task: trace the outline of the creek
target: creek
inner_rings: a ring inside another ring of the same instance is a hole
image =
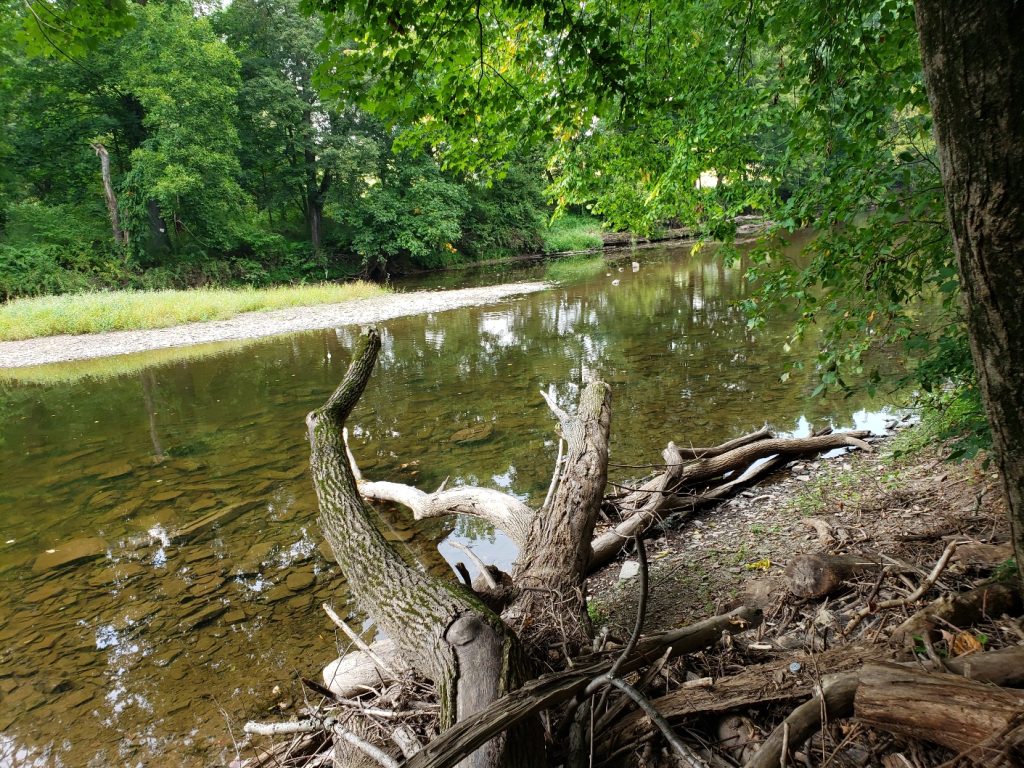
[[[0,393],[0,765],[216,765],[230,762],[245,719],[287,719],[304,702],[299,676],[318,678],[322,666],[347,648],[320,607],[325,600],[372,632],[349,602],[344,582],[320,538],[308,469],[305,413],[322,403],[343,375],[357,329],[347,327],[219,346],[214,353],[147,364],[145,356],[128,356],[100,374],[78,375],[73,364],[7,372]],[[441,483],[493,486],[538,505],[545,494],[557,450],[552,419],[537,391],[550,389],[564,405],[572,402],[584,380],[597,375],[613,389],[611,461],[623,465],[656,461],[665,442],[709,445],[767,424],[784,433],[802,433],[821,426],[881,428],[886,411],[868,400],[813,398],[812,348],[782,349],[792,319],[778,316],[755,338],[734,302],[749,292],[742,265],[726,269],[709,248],[694,256],[688,247],[663,247],[605,262],[552,289],[503,303],[388,321],[377,371],[351,419],[352,448],[366,477],[412,483],[430,491]],[[403,509],[380,509],[385,535],[436,574],[451,573],[449,562],[464,558],[450,543],[467,542],[484,560],[508,567],[515,553],[503,535],[472,519],[415,523]],[[489,275],[495,281],[543,277],[543,266]],[[806,371],[780,382],[785,361],[807,359]],[[642,470],[612,467],[613,479],[629,480]]]

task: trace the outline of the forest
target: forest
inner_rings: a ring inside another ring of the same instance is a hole
[[[564,225],[549,229],[542,153],[525,148],[493,178],[443,167],[427,145],[401,141],[409,126],[385,123],[353,103],[324,100],[313,78],[322,61],[323,25],[299,12],[297,0],[243,1],[212,10],[175,2],[133,6],[126,20],[130,28],[67,56],[47,24],[40,25],[38,46],[18,35],[23,10],[4,14],[1,95],[4,128],[0,144],[0,298],[122,287],[149,289],[209,285],[261,285],[331,280],[359,275],[382,279],[394,272],[441,268],[468,261],[594,245],[593,237],[565,241]]]
[[[551,233],[596,220],[609,231],[644,237],[671,228],[694,236],[688,256],[709,248],[723,285],[727,269],[742,271],[739,334],[718,377],[746,363],[742,347],[781,317],[792,318],[773,374],[779,383],[812,381],[809,397],[909,390],[943,428],[921,433],[939,446],[914,473],[869,476],[880,488],[868,502],[816,463],[825,450],[876,452],[871,431],[809,427],[805,436],[754,429],[709,445],[678,434],[653,464],[613,453],[615,430],[636,430],[642,418],[627,408],[621,424],[612,394],[630,384],[630,368],[601,361],[596,305],[613,303],[603,293],[569,309],[568,288],[553,311],[578,331],[579,364],[559,387],[501,390],[499,397],[549,409],[557,452],[546,495],[512,491],[515,470],[417,488],[417,440],[437,442],[436,429],[364,458],[372,436],[360,419],[382,419],[359,411],[376,369],[395,364],[394,339],[385,327],[348,333],[344,376],[300,395],[321,550],[345,577],[354,616],[322,606],[339,635],[351,644],[322,682],[297,674],[304,703],[279,702],[244,728],[267,737],[234,765],[686,766],[1020,765],[1023,747],[1021,584],[1024,583],[1024,6],[1010,0],[967,6],[947,0],[417,0],[383,5],[352,0],[236,0],[211,7],[180,0],[28,0],[7,6],[0,138],[0,294],[7,298],[101,288],[328,282],[560,249]],[[778,569],[783,590],[762,601],[715,599],[685,627],[647,630],[653,555],[698,508],[755,510],[780,492],[747,490],[770,472],[787,468],[795,485],[820,477],[828,515],[802,515],[815,551],[787,551],[785,568],[771,558],[735,560],[737,572]],[[516,546],[508,573],[467,554],[440,574],[408,552],[380,521],[397,508],[417,520],[457,517],[499,531]],[[636,586],[633,626],[603,627],[590,598],[600,567],[624,556],[618,589]],[[261,504],[252,500],[214,509],[174,534],[184,542]],[[454,367],[465,378],[451,397],[499,384],[501,367],[488,363],[482,377],[465,356]],[[478,326],[489,355],[523,342],[500,320],[484,314]],[[444,443],[486,445],[500,420],[473,416]],[[154,446],[158,444],[152,379],[140,376]],[[292,594],[316,584],[319,572],[289,579],[289,607],[309,605]],[[131,463],[97,468],[99,480],[116,480],[137,471]],[[442,397],[427,377],[413,377],[414,397]],[[665,418],[693,389],[665,388]],[[674,351],[707,343],[682,333],[661,342]],[[765,228],[752,240],[739,237],[739,224],[751,215]],[[439,353],[445,344],[443,321],[421,334]],[[953,483],[944,460],[975,460]],[[627,269],[600,261],[610,290]],[[204,604],[202,623],[219,619],[228,604]],[[661,367],[687,375],[682,352]],[[324,371],[336,356],[338,335],[318,363]],[[675,312],[703,311],[709,292]],[[880,361],[898,357],[901,373],[889,375]],[[699,405],[714,421],[717,394]]]

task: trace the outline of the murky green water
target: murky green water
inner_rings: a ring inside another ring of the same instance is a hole
[[[274,338],[197,360],[165,363],[113,378],[57,384],[4,384],[0,396],[0,765],[209,765],[229,762],[245,719],[287,716],[302,698],[297,676],[315,677],[341,646],[319,606],[325,599],[350,610],[338,570],[322,553],[308,477],[304,414],[324,400],[345,371],[354,328]],[[731,301],[747,290],[740,273],[684,249],[639,251],[637,272],[626,259],[593,278],[498,306],[468,309],[386,323],[382,360],[353,418],[353,448],[367,477],[435,487],[443,480],[502,488],[537,504],[545,492],[555,452],[552,421],[537,391],[551,387],[567,403],[589,376],[601,376],[613,386],[612,460],[623,463],[654,461],[665,442],[708,444],[768,423],[785,432],[806,429],[807,423],[849,425],[864,402],[809,400],[810,380],[778,383],[786,318],[770,330],[773,338],[754,341]],[[503,537],[467,520],[415,526],[401,510],[382,510],[384,529],[436,573],[449,569],[436,544],[449,535],[471,541],[484,558],[507,564],[513,554]],[[187,542],[169,542],[174,530],[239,502],[252,508]],[[82,561],[49,569],[75,539]],[[455,432],[483,425],[479,442],[454,442]]]

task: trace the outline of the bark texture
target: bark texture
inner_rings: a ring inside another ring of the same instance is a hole
[[[1024,710],[1024,692],[987,685],[948,674],[937,674],[886,664],[866,666],[859,672],[853,710],[860,721],[889,731],[940,744],[960,753],[969,754],[971,761],[979,765],[996,765],[1008,745],[1002,737],[1011,736],[1012,747],[1020,746],[1024,738],[1019,728]]]
[[[932,112],[953,243],[958,260],[973,358],[993,435],[994,449],[1003,480],[1020,578],[1024,584],[1024,111],[1021,106],[1024,82],[1024,4],[1011,0],[967,4],[948,0],[916,0],[916,16],[925,77]]]
[[[604,382],[590,382],[581,394],[577,413],[571,416],[563,411],[549,399],[548,403],[558,419],[561,435],[566,440],[567,448],[551,503],[534,516],[525,548],[520,551],[512,576],[516,592],[504,615],[515,626],[523,627],[525,622],[539,616],[560,616],[559,628],[570,646],[588,645],[592,632],[586,609],[585,581],[591,556],[591,541],[607,478],[608,448],[610,425],[610,388]]]
[[[307,415],[311,452],[312,477],[319,504],[321,527],[342,568],[353,596],[420,671],[434,680],[440,699],[442,724],[446,727],[478,710],[522,682],[524,673],[516,639],[502,621],[467,591],[457,585],[436,579],[407,564],[379,532],[371,511],[358,492],[343,440],[344,423],[363,391],[373,369],[380,346],[379,334],[371,330],[361,339],[345,378],[324,406]],[[464,765],[526,765],[514,756],[529,741],[518,733],[516,738],[498,737],[468,758]]]

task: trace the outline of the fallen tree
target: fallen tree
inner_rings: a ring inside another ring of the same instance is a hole
[[[592,741],[592,697],[601,696],[601,725],[629,706],[639,707],[658,728],[682,765],[703,766],[702,758],[676,735],[640,690],[669,658],[715,646],[723,636],[758,625],[760,613],[746,607],[661,636],[641,638],[646,596],[646,563],[643,568],[641,606],[632,636],[615,649],[600,651],[607,638],[595,641],[586,606],[586,575],[615,557],[626,542],[633,541],[643,561],[642,534],[670,516],[684,514],[726,498],[793,459],[845,446],[871,450],[862,433],[822,434],[800,439],[777,439],[766,428],[716,447],[683,449],[670,442],[653,478],[606,494],[611,406],[608,385],[593,381],[584,388],[573,414],[545,395],[560,436],[559,456],[547,496],[539,510],[492,489],[465,487],[425,492],[407,485],[364,479],[347,444],[346,420],[367,385],[379,350],[380,338],[372,329],[361,338],[346,376],[324,406],[308,414],[312,475],[320,509],[320,524],[358,604],[388,639],[350,654],[325,677],[326,687],[310,681],[308,685],[346,707],[390,717],[387,706],[372,707],[347,699],[374,685],[384,692],[412,676],[433,686],[439,735],[421,747],[415,736],[396,728],[390,735],[412,766],[512,766],[544,764],[546,754],[569,765],[580,765]],[[462,513],[480,517],[505,531],[520,549],[511,576],[488,570],[476,581],[436,578],[404,560],[378,531],[368,499],[402,503],[418,518]],[[372,762],[389,765],[396,759],[337,721],[313,717],[306,727],[319,725]],[[600,515],[613,516],[608,530],[594,536]],[[340,617],[331,615],[353,640],[357,638]]]

